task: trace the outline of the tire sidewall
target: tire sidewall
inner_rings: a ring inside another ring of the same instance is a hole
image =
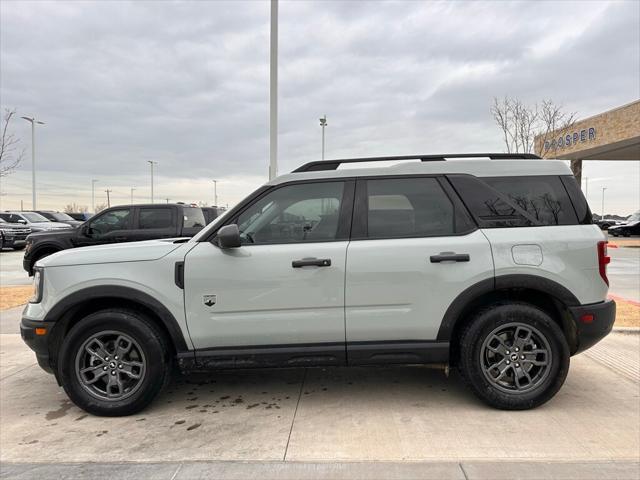
[[[544,403],[554,396],[563,384],[569,369],[569,349],[562,330],[545,312],[531,305],[514,303],[495,306],[486,310],[476,317],[462,340],[461,357],[461,364],[463,375],[474,391],[480,398],[494,407],[512,410],[533,408]],[[519,393],[508,393],[498,389],[486,378],[482,370],[482,346],[488,335],[497,328],[513,322],[521,323],[535,328],[547,339],[551,353],[551,365],[548,374],[541,384],[530,391]]]
[[[133,414],[148,405],[164,386],[169,367],[168,354],[159,334],[144,317],[136,312],[114,311],[107,310],[90,314],[75,325],[66,336],[58,357],[58,366],[61,384],[69,397],[79,407],[92,414],[102,416],[120,416]],[[76,356],[81,346],[91,335],[106,330],[111,330],[124,333],[135,339],[142,350],[146,361],[144,379],[135,393],[125,399],[112,401],[102,400],[93,396],[83,388],[76,374]]]

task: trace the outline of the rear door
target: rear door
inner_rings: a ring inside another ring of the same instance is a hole
[[[129,234],[128,241],[138,241],[162,238],[168,238],[178,236],[178,219],[176,207],[167,205],[167,206],[148,206],[137,207],[137,211],[134,229]]]
[[[419,176],[362,179],[358,181],[351,241],[347,253],[346,296],[345,300],[347,353],[349,364],[437,361],[439,355],[449,350],[446,344],[438,344],[436,340],[443,316],[456,297],[473,284],[493,277],[493,265],[489,241],[477,228],[446,180],[431,176]]]

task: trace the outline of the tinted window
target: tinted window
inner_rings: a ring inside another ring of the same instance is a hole
[[[139,212],[139,229],[166,229],[170,228],[174,225],[173,220],[173,209],[169,208],[141,208]]]
[[[560,178],[569,196],[580,224],[589,224],[593,223],[592,215],[586,199],[582,193],[577,181],[573,175],[569,175],[565,176],[561,176]]]
[[[197,207],[183,207],[183,216],[184,214],[183,228],[192,228],[196,227],[203,228],[206,224],[205,219],[201,209]]]
[[[456,214],[454,206],[435,178],[406,178],[402,179],[367,180],[367,238],[389,238],[451,235],[456,232]]]
[[[129,208],[123,208],[109,211],[101,215],[90,222],[90,226],[93,235],[103,235],[112,231],[125,230],[129,230],[131,212]]]
[[[550,225],[568,225],[577,223],[575,212],[564,187],[559,178],[555,176],[497,177],[478,178],[466,175],[448,177],[482,228],[493,228]]]
[[[339,219],[344,187],[343,182],[323,182],[321,183],[284,186],[266,195],[252,205],[239,216],[237,220],[243,243],[289,243],[337,240],[338,236]]]

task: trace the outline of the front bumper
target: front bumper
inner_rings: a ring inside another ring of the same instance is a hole
[[[612,300],[606,300],[606,301],[593,304],[582,305],[569,308],[570,313],[574,320],[577,330],[577,349],[574,354],[584,351],[594,345],[611,332],[614,323],[616,311],[616,303]]]
[[[43,369],[49,373],[53,373],[49,359],[49,340],[55,322],[36,321],[23,318],[20,326],[21,336],[24,342],[35,352],[38,363]],[[37,333],[35,329],[39,329]]]

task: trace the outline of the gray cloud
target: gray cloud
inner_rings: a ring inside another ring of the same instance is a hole
[[[639,98],[640,6],[637,2],[280,2],[280,171],[286,171],[319,155],[319,115],[328,114],[327,149],[329,157],[465,150],[503,150],[488,110],[492,97],[510,94],[532,101],[551,98],[586,116]],[[42,186],[53,208],[60,189],[79,178],[104,177],[123,185],[143,182],[148,160],[157,160],[167,191],[212,177],[232,177],[247,190],[247,178],[257,183],[265,176],[268,157],[268,110],[269,2],[5,2],[0,3],[0,103],[24,114],[37,114],[48,123],[38,132],[40,167],[62,187]],[[28,184],[22,172],[4,182],[3,190],[24,192]],[[27,124],[17,127],[28,145]],[[16,196],[2,199],[4,205],[18,201]],[[172,192],[173,196],[194,194],[188,191]]]

